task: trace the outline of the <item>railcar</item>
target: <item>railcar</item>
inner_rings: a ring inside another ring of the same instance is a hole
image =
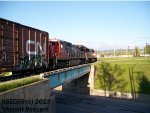
[[[79,45],[77,46],[81,49],[79,50],[83,52],[83,54],[81,60],[82,63],[88,63],[88,48],[82,45]]]
[[[65,67],[69,66],[78,65],[80,64],[80,58],[82,57],[82,53],[79,48],[78,46],[74,45],[71,43],[57,39],[50,39],[49,42],[49,56],[50,66],[57,67]]]
[[[82,63],[90,63],[98,61],[97,60],[97,55],[96,51],[93,50],[95,49],[90,49],[82,45],[78,45],[78,46],[83,53],[83,57],[81,59]]]
[[[91,63],[98,61],[97,60],[97,55],[96,51],[93,50],[95,49],[88,49],[88,62]]]
[[[7,71],[16,71],[29,69],[33,69],[37,68],[46,67],[49,61],[48,48],[48,32],[47,32],[40,30],[27,26],[14,22],[0,18],[0,72]]]

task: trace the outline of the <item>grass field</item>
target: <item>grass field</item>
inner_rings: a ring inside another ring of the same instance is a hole
[[[97,69],[101,69],[100,68],[100,66],[103,62],[108,63],[112,64],[111,65],[111,66],[118,65],[122,70],[123,68],[123,72],[121,76],[126,82],[123,92],[133,92],[145,94],[150,94],[150,58],[144,58],[139,57],[137,58],[133,57],[135,58],[103,58],[99,60],[101,61],[96,63]],[[102,86],[99,81],[97,77],[95,82],[95,88],[98,89],[104,89],[100,86]],[[116,91],[120,91],[119,89],[115,89]],[[96,74],[98,75],[95,76],[98,76],[99,73]],[[98,70],[96,71],[99,72]]]

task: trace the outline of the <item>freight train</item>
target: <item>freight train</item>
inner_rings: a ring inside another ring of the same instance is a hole
[[[45,69],[51,68],[50,69],[60,68],[88,63],[94,62],[97,61],[96,55],[96,51],[92,49],[90,49],[82,45],[75,45],[69,42],[57,39],[49,39],[49,33],[38,29],[27,26],[11,21],[1,18],[0,19],[0,73],[5,72],[9,72],[9,71],[13,72],[25,70]]]

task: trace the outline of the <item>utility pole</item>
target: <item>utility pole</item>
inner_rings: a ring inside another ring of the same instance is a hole
[[[116,56],[115,53],[115,48],[114,51],[114,58]]]
[[[144,51],[145,54],[145,58],[146,56],[146,55],[148,43],[146,43],[145,52]]]
[[[131,46],[128,46],[128,58],[129,56],[129,47]]]

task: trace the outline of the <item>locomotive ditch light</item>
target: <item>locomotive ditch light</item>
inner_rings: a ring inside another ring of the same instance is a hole
[[[96,53],[93,53],[94,56],[96,56]]]

